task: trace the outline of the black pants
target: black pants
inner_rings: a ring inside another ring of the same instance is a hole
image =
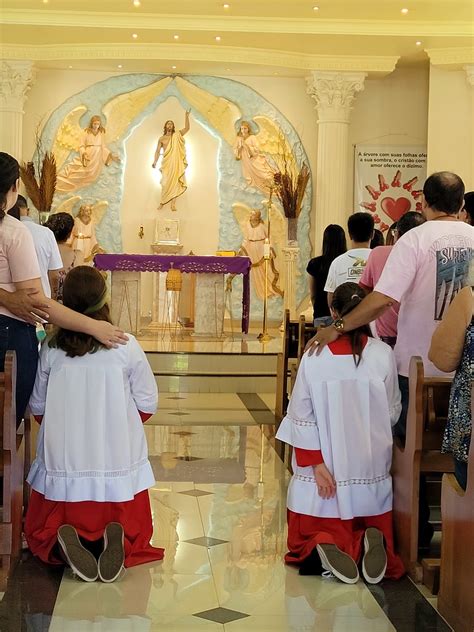
[[[17,424],[22,419],[34,385],[38,360],[38,342],[35,327],[19,320],[2,315],[0,315],[0,371],[4,370],[5,355],[8,350],[16,351],[17,363],[16,392],[16,410]]]

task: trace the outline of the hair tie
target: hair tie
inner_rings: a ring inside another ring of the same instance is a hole
[[[84,311],[84,315],[89,315],[94,313],[98,311],[103,308],[105,304],[109,302],[108,292],[107,291],[107,287],[105,287],[104,291],[98,301],[93,305],[89,307]]]
[[[355,299],[356,298],[360,300],[362,300],[360,296],[356,294],[354,294],[351,296],[351,300]]]

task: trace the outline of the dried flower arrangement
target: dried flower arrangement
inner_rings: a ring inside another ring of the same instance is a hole
[[[39,131],[37,129],[36,138],[36,147],[37,165],[36,170],[33,162],[22,163],[20,166],[20,175],[26,190],[26,194],[40,214],[40,218],[43,222],[50,213],[56,187],[56,178],[57,174],[56,161],[53,153],[43,150],[39,135]],[[38,171],[39,177],[35,177]]]

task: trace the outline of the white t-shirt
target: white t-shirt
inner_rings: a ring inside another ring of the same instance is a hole
[[[48,271],[53,270],[59,270],[63,268],[63,264],[57,243],[53,233],[49,228],[37,224],[29,217],[22,217],[21,221],[28,229],[32,235],[40,269],[42,286],[45,296],[51,298],[51,289],[48,275]]]
[[[365,268],[371,249],[369,248],[357,248],[350,250],[334,259],[330,267],[324,291],[333,293],[339,285],[350,281],[358,284]]]
[[[7,214],[4,218],[0,220],[0,288],[10,292],[15,292],[15,283],[40,278],[40,274],[37,257],[32,237],[30,233],[20,221]],[[19,319],[4,307],[0,305],[0,314]]]
[[[381,276],[374,290],[392,298],[401,304],[398,319],[398,335],[395,351],[399,375],[408,376],[411,356],[421,356],[424,362],[425,374],[429,376],[444,375],[428,359],[428,353],[433,333],[446,312],[447,308],[456,294],[466,284],[474,246],[474,228],[466,223],[454,220],[433,220],[409,231],[398,240],[389,256]]]

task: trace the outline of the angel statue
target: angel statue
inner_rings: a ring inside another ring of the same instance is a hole
[[[66,244],[74,250],[81,251],[85,264],[92,265],[93,257],[100,252],[104,252],[97,241],[96,232],[96,227],[101,223],[106,211],[108,207],[108,202],[104,200],[98,201],[93,204],[81,204],[77,216],[73,211],[74,207],[81,201],[81,196],[73,196],[60,203],[54,210],[54,215],[61,212],[76,215],[73,230]]]
[[[248,256],[252,262],[251,273],[251,282],[259,299],[263,299],[265,295],[264,243],[268,235],[262,216],[262,212],[257,209],[250,209],[246,205],[237,203],[233,205],[233,211],[239,222],[244,238],[239,251],[239,255]],[[269,271],[268,286],[268,297],[277,296],[283,296],[283,291],[279,285],[279,279],[280,275],[276,264],[277,252],[272,243]],[[278,236],[283,226],[283,240],[284,238],[284,217],[280,223],[277,217],[280,213],[272,205],[271,217],[275,217],[275,225],[272,224],[272,232],[273,237]],[[275,235],[273,232],[275,227]]]
[[[234,154],[237,160],[241,160],[243,175],[249,186],[253,186],[260,190],[263,194],[269,194],[273,181],[275,170],[271,167],[261,150],[258,141],[252,131],[250,124],[246,121],[242,121],[237,135],[237,139],[234,144]]]
[[[94,182],[100,175],[103,165],[108,166],[114,161],[120,162],[119,157],[114,154],[106,147],[105,140],[105,129],[102,124],[101,117],[97,115],[91,117],[88,127],[83,132],[81,143],[78,149],[79,153],[72,161],[64,166],[58,173],[57,178],[56,191],[73,191],[86,186]]]
[[[161,182],[161,202],[158,208],[161,209],[171,201],[171,210],[176,212],[176,199],[186,191],[187,187],[185,179],[185,171],[187,166],[184,136],[190,129],[189,116],[191,110],[187,110],[185,116],[185,124],[183,129],[176,131],[174,122],[170,120],[166,121],[163,131],[163,135],[159,138],[156,149],[152,166],[155,169],[161,152],[163,149],[163,156],[160,170],[162,175]]]

